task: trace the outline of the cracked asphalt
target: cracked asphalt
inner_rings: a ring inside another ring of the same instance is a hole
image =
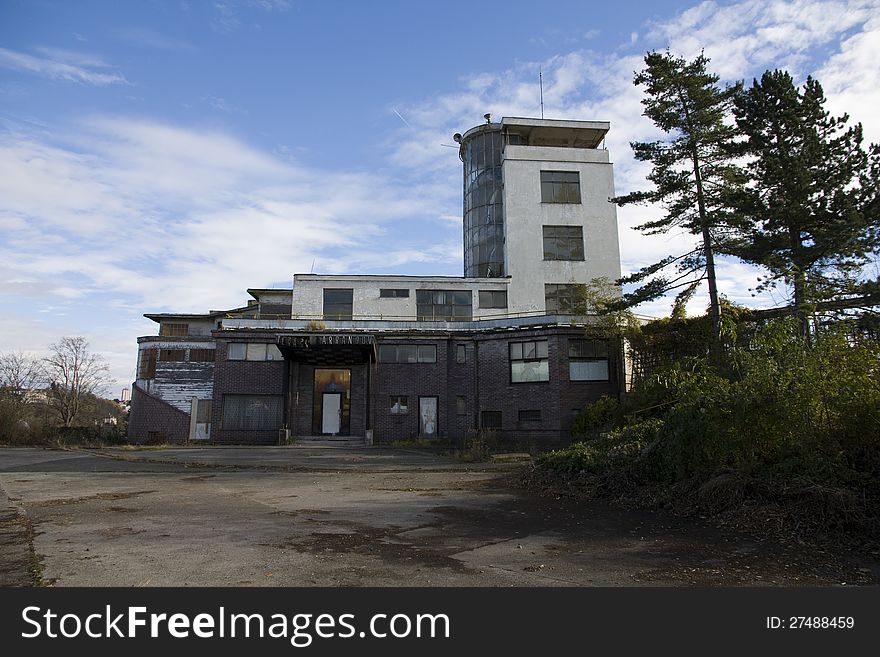
[[[833,559],[726,534],[710,526],[656,512],[623,510],[599,504],[536,498],[507,486],[506,478],[513,465],[467,464],[423,452],[374,448],[262,447],[234,448],[204,447],[163,449],[70,451],[0,447],[0,544],[11,547],[0,552],[0,585],[35,583],[62,586],[444,586],[836,585],[849,577]],[[30,571],[40,582],[26,579]]]

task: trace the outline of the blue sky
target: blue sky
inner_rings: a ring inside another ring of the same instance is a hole
[[[658,137],[641,113],[640,92],[631,82],[646,50],[668,48],[689,58],[703,50],[724,80],[750,79],[768,68],[788,68],[798,81],[812,74],[824,84],[830,109],[864,123],[866,140],[880,142],[880,0],[743,0],[739,2],[555,2],[547,6],[533,2],[312,2],[289,0],[95,2],[0,0],[0,351],[21,350],[39,355],[63,335],[82,335],[107,358],[116,381],[113,396],[134,378],[137,336],[156,333],[144,312],[198,312],[242,305],[247,287],[288,287],[295,272],[350,273],[461,274],[461,168],[450,136],[480,123],[486,111],[496,116],[539,116],[538,70],[543,68],[546,117],[611,121],[608,142],[620,194],[643,187],[647,167],[633,161],[628,142]],[[688,236],[641,237],[631,227],[659,214],[660,208],[627,208],[619,210],[622,265],[629,272],[689,244]],[[726,261],[719,271],[721,291],[736,301],[763,306],[785,303],[784,289],[753,300],[754,270]],[[639,309],[654,316],[669,313],[668,300]],[[698,296],[690,308],[698,313],[707,301]]]

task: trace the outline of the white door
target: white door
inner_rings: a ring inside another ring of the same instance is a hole
[[[437,430],[437,397],[419,397],[420,426],[420,435],[426,437],[432,437],[436,436]]]
[[[323,393],[322,418],[322,434],[337,434],[340,429],[341,403],[341,393]]]

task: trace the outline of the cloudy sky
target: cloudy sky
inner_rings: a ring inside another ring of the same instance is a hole
[[[113,2],[0,0],[0,351],[21,350],[40,355],[61,336],[83,335],[109,362],[119,390],[134,378],[137,336],[157,332],[144,312],[200,312],[242,305],[248,287],[289,287],[295,272],[461,275],[461,169],[450,135],[478,124],[487,111],[496,116],[540,116],[538,74],[543,69],[545,117],[611,121],[608,141],[619,194],[644,187],[645,166],[633,161],[628,143],[658,137],[651,124],[641,116],[640,91],[631,83],[646,51],[667,48],[690,59],[703,49],[723,81],[748,80],[769,68],[787,68],[799,82],[811,74],[824,84],[829,109],[863,123],[867,140],[880,142],[880,0],[781,0],[633,2],[467,2],[251,0]],[[656,215],[659,209],[629,207],[619,210],[622,268],[630,272],[688,244],[688,236],[641,237],[630,228]],[[755,272],[735,262],[721,262],[719,289],[734,301],[763,306],[784,304],[785,290],[752,299]],[[639,309],[655,317],[669,312],[668,300]],[[706,306],[705,296],[690,305],[695,313]]]

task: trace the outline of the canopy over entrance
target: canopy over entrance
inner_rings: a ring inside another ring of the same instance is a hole
[[[370,334],[350,333],[298,333],[277,336],[277,345],[284,356],[294,361],[325,367],[343,366],[348,364],[373,362],[377,360],[376,337]]]

